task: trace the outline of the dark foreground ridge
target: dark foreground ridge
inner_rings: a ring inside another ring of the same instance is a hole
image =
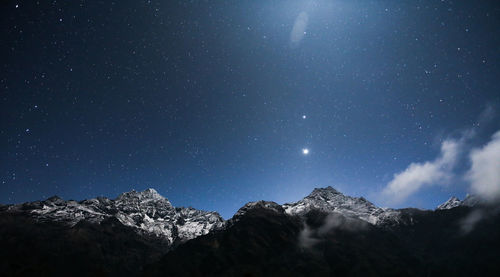
[[[238,211],[232,219],[225,221],[216,213],[200,211],[192,208],[176,208],[154,190],[124,193],[116,199],[99,198],[75,202],[53,197],[46,200],[16,205],[0,206],[0,271],[3,276],[452,276],[500,276],[500,215],[498,207],[482,204],[471,196],[462,201],[452,197],[433,211],[413,209],[394,210],[377,207],[366,199],[347,196],[330,187],[315,190],[299,202],[280,205],[273,202],[261,201],[248,203]]]

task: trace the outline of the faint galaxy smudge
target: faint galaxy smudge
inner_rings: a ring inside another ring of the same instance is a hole
[[[308,23],[308,19],[309,17],[307,13],[306,12],[302,12],[296,17],[295,22],[290,34],[290,41],[292,45],[292,46],[296,46],[301,42],[304,37],[305,36]]]

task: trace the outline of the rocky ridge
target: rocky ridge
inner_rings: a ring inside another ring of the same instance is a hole
[[[481,202],[481,201],[477,196],[468,194],[465,198],[464,200],[460,200],[460,199],[454,196],[450,197],[447,201],[437,206],[436,210],[446,210],[461,206],[472,207],[482,203]]]
[[[329,213],[334,212],[338,213],[350,218],[357,218],[375,225],[398,220],[400,212],[396,210],[388,208],[381,208],[376,206],[372,203],[362,197],[355,197],[347,196],[339,192],[330,186],[323,188],[315,188],[312,193],[298,202],[284,204],[283,207],[287,214],[296,215],[302,215],[314,209]]]
[[[67,201],[55,196],[43,201],[38,201],[9,206],[3,210],[13,213],[21,213],[28,214],[40,221],[52,221],[64,223],[69,226],[73,226],[82,221],[100,224],[105,219],[114,217],[126,226],[132,227],[138,234],[152,235],[163,239],[170,245],[188,240],[206,234],[215,229],[223,228],[225,221],[217,212],[209,212],[198,210],[193,208],[175,207],[165,198],[153,189],[148,189],[141,192],[134,191],[123,193],[114,200],[102,197],[85,200],[79,202],[71,200]]]
[[[378,207],[364,198],[347,196],[329,186],[325,188],[316,188],[307,196],[296,202],[281,205],[270,201],[263,201],[249,202],[239,209],[231,219],[226,221],[216,212],[207,212],[188,207],[174,207],[168,200],[152,188],[141,192],[133,191],[123,193],[113,200],[103,197],[99,197],[81,201],[64,200],[56,196],[51,197],[46,200],[14,205],[3,205],[0,210],[6,212],[27,214],[39,221],[45,222],[52,221],[63,223],[71,227],[82,221],[99,224],[105,219],[116,218],[124,225],[132,228],[141,235],[152,235],[164,240],[170,245],[183,242],[209,233],[215,230],[221,230],[237,221],[252,209],[261,208],[270,210],[277,213],[300,217],[315,209],[322,212],[339,214],[347,218],[359,219],[374,225],[395,224],[408,221],[402,219],[403,211],[399,210]],[[478,202],[478,198],[469,195],[462,201],[455,197],[438,206],[437,210],[451,209],[460,206],[475,206]]]

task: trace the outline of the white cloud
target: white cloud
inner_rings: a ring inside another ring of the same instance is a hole
[[[403,171],[394,175],[394,177],[383,190],[382,195],[386,202],[393,203],[399,203],[403,201],[408,197],[419,190],[424,186],[446,183],[453,175],[452,170],[457,161],[460,150],[461,143],[454,140],[447,140],[442,143],[440,156],[433,161],[428,161],[424,163],[412,163]]]
[[[292,45],[296,45],[300,43],[300,42],[303,38],[305,36],[308,23],[308,14],[305,12],[301,12],[297,17],[295,21],[294,25],[290,34],[290,40],[292,44]]]
[[[500,199],[500,131],[498,131],[492,136],[492,140],[482,148],[471,151],[470,155],[471,167],[466,176],[466,177],[470,183],[470,188],[473,193],[478,195],[487,200],[491,201]]]

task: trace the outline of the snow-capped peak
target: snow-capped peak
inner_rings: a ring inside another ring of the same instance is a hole
[[[147,213],[150,217],[154,218],[157,214],[160,216],[164,216],[170,213],[174,208],[168,200],[164,197],[159,194],[156,190],[152,189],[148,189],[140,192],[133,190],[129,192],[122,193],[115,201],[116,206],[125,211],[130,212],[143,212]]]
[[[140,192],[133,190],[129,192],[122,193],[117,199],[128,199],[135,198],[141,200],[164,200],[168,201],[165,197],[161,196],[156,190],[152,188],[149,188],[145,190],[141,192]]]
[[[376,206],[362,197],[352,197],[344,195],[330,186],[325,188],[316,188],[308,196],[297,202],[284,204],[283,207],[288,214],[297,215],[303,215],[313,209],[320,210],[326,212],[336,212],[348,217],[354,217],[368,222],[373,224],[377,224],[399,215],[399,212],[391,209],[384,209]]]
[[[152,188],[149,188],[140,193],[143,195],[143,196],[153,198],[165,198],[159,194],[156,190]]]
[[[482,203],[481,199],[475,195],[473,195],[467,194],[467,195],[464,200],[461,200],[454,196],[450,198],[445,202],[439,205],[436,209],[439,210],[446,210],[454,208],[459,206],[472,207]]]
[[[250,202],[239,209],[232,219],[226,222],[218,213],[198,210],[193,208],[173,207],[171,203],[154,189],[148,189],[139,192],[134,190],[120,194],[115,200],[101,197],[80,201],[67,201],[55,196],[43,201],[38,201],[16,205],[0,207],[0,211],[28,214],[38,220],[59,222],[73,226],[81,221],[85,221],[98,224],[109,218],[116,218],[123,224],[135,229],[137,233],[152,235],[163,238],[171,244],[180,241],[185,241],[231,225],[251,210],[262,209],[280,214],[302,216],[313,210],[318,210],[328,213],[338,213],[346,217],[360,219],[372,224],[379,224],[399,222],[402,217],[402,211],[378,207],[362,197],[348,197],[330,186],[325,188],[316,188],[309,195],[294,203],[287,203],[282,205],[269,201],[262,201]],[[474,206],[480,201],[477,197],[469,195],[462,201],[454,196],[436,209],[448,209],[458,206]]]
[[[114,217],[123,224],[135,229],[140,234],[154,235],[172,244],[177,241],[184,241],[206,234],[212,230],[224,227],[225,221],[218,213],[198,210],[191,208],[175,208],[168,200],[153,189],[149,189],[139,192],[134,190],[123,193],[114,200],[102,197],[79,201],[66,201],[58,197],[52,197],[44,201],[38,201],[11,206],[7,209],[11,212],[26,213],[38,220],[60,222],[72,226],[81,221],[85,221],[100,224],[103,220]]]
[[[457,207],[461,205],[462,201],[457,198],[458,197],[452,196],[445,202],[441,204],[437,207],[437,210],[444,210],[451,209]]]

